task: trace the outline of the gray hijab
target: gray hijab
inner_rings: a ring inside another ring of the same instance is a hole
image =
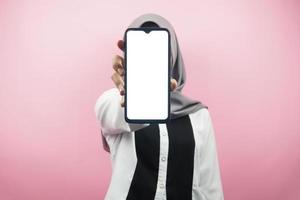
[[[171,38],[171,75],[177,82],[177,88],[170,93],[170,101],[171,105],[170,110],[170,116],[172,120],[179,117],[184,116],[197,111],[202,108],[208,108],[207,106],[198,101],[190,99],[182,94],[181,91],[183,88],[186,81],[186,76],[183,59],[180,51],[175,32],[171,24],[165,19],[161,16],[151,13],[147,13],[149,14],[144,14],[136,18],[127,28],[138,28],[142,26],[146,22],[152,22],[156,23],[159,27],[166,28],[169,30]]]

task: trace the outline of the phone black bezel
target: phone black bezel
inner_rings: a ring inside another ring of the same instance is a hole
[[[145,123],[149,124],[154,123],[166,123],[170,118],[170,81],[168,83],[168,113],[167,118],[163,119],[129,119],[127,115],[127,65],[127,32],[130,31],[143,31],[147,33],[151,32],[152,31],[166,31],[168,35],[168,58],[169,56],[168,63],[168,79],[170,80],[170,68],[171,60],[170,62],[171,56],[171,43],[170,45],[171,40],[169,30],[165,28],[157,27],[142,27],[140,28],[130,28],[126,29],[124,36],[124,72],[125,72],[124,76],[124,80],[125,100],[124,104],[125,110],[124,114],[125,116],[125,121],[128,123],[136,123],[141,124]]]

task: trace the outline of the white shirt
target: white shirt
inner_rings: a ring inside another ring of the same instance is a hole
[[[124,109],[120,105],[120,98],[118,89],[114,88],[104,92],[97,100],[95,107],[95,114],[101,126],[101,131],[109,146],[110,150],[110,156],[112,163],[112,175],[110,184],[104,200],[107,200],[195,200],[224,200],[214,132],[211,118],[208,109],[204,108],[196,112],[170,122],[161,124],[130,124],[125,121],[124,116]]]

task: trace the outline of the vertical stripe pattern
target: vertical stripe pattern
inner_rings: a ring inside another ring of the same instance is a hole
[[[160,141],[159,130],[159,126],[156,124],[152,124],[144,128],[139,130],[135,132],[135,142],[137,159],[137,163],[135,171],[129,191],[126,200],[153,200],[155,196],[158,177],[159,157]]]
[[[195,144],[193,131],[190,119],[188,115],[183,117],[172,120],[167,123],[167,127],[169,138],[169,146],[167,176],[166,186],[167,200],[192,200],[193,173],[194,161],[194,152]]]
[[[155,200],[165,200],[166,198],[166,186],[167,168],[168,162],[167,164],[168,152],[168,134],[166,124],[159,124],[160,134],[160,153],[159,168],[158,177],[157,188],[155,198]]]

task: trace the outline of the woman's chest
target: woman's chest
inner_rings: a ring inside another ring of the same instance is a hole
[[[146,164],[154,165],[159,162],[159,158],[163,156],[164,161],[167,157],[169,162],[176,162],[187,161],[188,159],[192,161],[194,156],[195,145],[195,141],[194,130],[189,116],[186,116],[173,120],[172,120],[165,124],[152,124],[147,127],[142,129],[135,132],[135,144],[137,156],[138,159]]]

